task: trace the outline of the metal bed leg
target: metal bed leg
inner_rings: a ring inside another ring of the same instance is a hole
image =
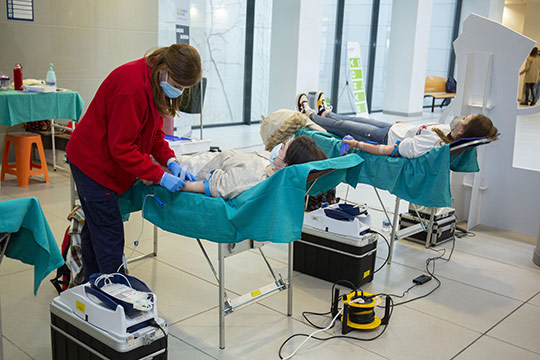
[[[219,345],[220,349],[225,349],[225,314],[224,310],[225,292],[224,281],[225,283],[224,270],[224,259],[223,248],[224,244],[218,244],[218,264],[219,278],[218,282],[219,286]]]
[[[396,239],[396,228],[397,230],[399,212],[400,198],[396,196],[395,206],[393,219],[392,226],[389,254],[388,259],[388,264],[391,264],[393,252],[395,237]]]
[[[430,215],[430,219],[427,231],[426,237],[425,248],[429,248],[432,242],[432,231],[434,222],[435,208],[436,207],[432,207],[431,210]]]
[[[287,298],[287,316],[292,316],[292,310],[293,302],[292,304],[293,292],[292,286],[293,270],[293,244],[292,242],[288,244],[288,277]]]
[[[0,248],[1,246],[0,255],[0,263],[1,263],[4,257],[11,235],[11,233],[4,233],[0,234]]]
[[[155,224],[154,226],[153,237],[153,255],[156,256],[157,256],[158,248],[158,228]],[[144,221],[144,219],[141,220]]]
[[[53,166],[53,171],[56,171],[57,166],[56,165],[56,156],[55,137],[55,126],[54,119],[51,119],[51,134],[52,140],[51,138],[52,144],[52,148]]]

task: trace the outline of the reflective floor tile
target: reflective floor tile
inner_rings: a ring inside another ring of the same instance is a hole
[[[540,307],[526,303],[505,319],[493,329],[486,334],[495,338],[515,345],[536,353],[540,355],[540,342],[538,341],[540,336]]]

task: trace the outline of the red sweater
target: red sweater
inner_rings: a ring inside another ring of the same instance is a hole
[[[164,172],[161,167],[153,162],[151,155],[163,166],[174,154],[164,139],[163,120],[154,104],[151,81],[151,68],[145,64],[147,59],[143,58],[123,65],[114,70],[102,83],[82,119],[70,138],[66,151],[69,161],[98,183],[121,194],[130,187],[137,177],[158,183]]]

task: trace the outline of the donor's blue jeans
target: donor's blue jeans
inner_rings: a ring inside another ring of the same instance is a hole
[[[386,144],[387,142],[389,129],[393,124],[368,118],[365,118],[357,116],[341,115],[331,112],[324,117],[314,114],[310,115],[310,119],[329,132],[342,137],[350,135],[357,140],[375,142],[381,144]]]

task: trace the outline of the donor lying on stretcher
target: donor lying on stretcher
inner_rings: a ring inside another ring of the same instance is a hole
[[[222,152],[208,152],[187,156],[182,156],[179,160],[180,166],[197,177],[198,181],[187,181],[180,191],[200,193],[204,193],[208,196],[217,197],[222,197],[227,199],[234,198],[244,191],[259,183],[286,166],[305,163],[310,161],[323,160],[327,158],[325,154],[317,145],[314,140],[306,136],[301,136],[276,145],[271,151],[242,152],[235,150],[229,150]]]
[[[407,158],[414,158],[419,157],[434,148],[465,138],[479,138],[483,137],[496,138],[498,130],[489,118],[480,114],[474,114],[463,117],[457,117],[449,124],[432,123],[423,125],[415,125],[402,122],[398,122],[393,124],[368,118],[335,114],[326,103],[322,92],[315,92],[314,97],[314,110],[309,105],[308,96],[304,93],[299,94],[297,98],[297,109],[308,116],[313,122],[311,128],[315,130],[326,131],[342,137],[350,134],[354,139],[346,139],[342,140],[353,148],[358,148],[366,152],[377,155],[401,156]]]

